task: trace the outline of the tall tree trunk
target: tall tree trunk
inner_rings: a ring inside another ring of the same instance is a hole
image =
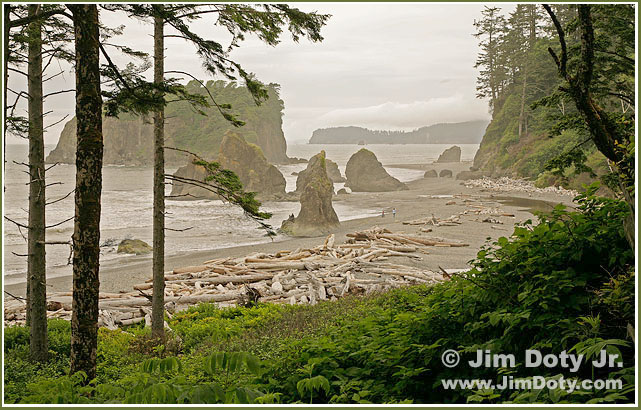
[[[41,22],[36,20],[29,24],[28,33],[28,109],[29,127],[28,131],[29,147],[29,169],[30,181],[29,188],[28,247],[27,270],[29,295],[27,310],[30,314],[30,353],[32,360],[43,362],[47,360],[48,347],[47,338],[45,231],[45,177],[44,154],[43,121],[42,60]],[[36,16],[40,10],[40,5],[30,4],[27,9],[30,17]]]
[[[492,110],[496,109],[497,92],[496,79],[496,70],[493,57],[489,54],[488,59],[489,82],[491,93],[491,102],[490,102]],[[492,36],[492,31],[489,32],[488,49],[488,53],[494,53],[494,46]]]
[[[526,6],[529,13],[528,19],[529,31],[529,49],[532,50],[536,41],[537,35],[536,29],[537,15],[537,5],[533,4],[530,4]]]
[[[154,160],[153,205],[153,264],[152,268],[153,274],[152,317],[152,336],[158,338],[164,338],[164,293],[165,289],[164,266],[165,222],[164,150],[164,109],[162,107],[154,113]],[[154,16],[154,82],[160,85],[164,80],[164,39],[163,28],[164,20],[162,16]],[[157,11],[162,12],[164,6],[156,5]]]
[[[521,102],[519,118],[519,123],[518,134],[519,140],[524,132],[527,136],[527,115],[525,111],[526,105],[526,98],[528,75],[529,58],[531,51],[532,51],[536,41],[536,5],[529,4],[531,5],[525,5],[527,13],[528,23],[528,47],[524,56],[525,60],[524,62],[523,79],[521,97]]]
[[[102,101],[100,83],[98,10],[95,4],[67,5],[73,14],[75,37],[76,104],[77,130],[75,206],[75,215],[73,239],[73,284],[71,344],[71,372],[84,371],[90,380],[95,377],[98,321],[99,277],[99,253],[102,176],[103,146],[102,123]]]
[[[520,140],[523,133],[526,116],[525,109],[527,85],[528,69],[527,52],[525,56],[526,60],[524,63],[523,76],[522,88],[521,93],[521,100],[519,117],[518,132],[518,136]]]
[[[7,121],[8,109],[7,93],[8,85],[8,71],[9,49],[10,26],[9,28],[10,18],[9,12],[10,10],[10,5],[3,5],[4,10],[3,27],[3,33],[4,39],[3,43],[4,73],[3,94],[4,98],[4,122],[3,127],[4,133],[3,146],[5,157],[3,164],[3,174],[5,170],[6,156],[6,134],[8,119]]]

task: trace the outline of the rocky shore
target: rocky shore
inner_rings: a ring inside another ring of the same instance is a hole
[[[578,192],[574,190],[568,190],[561,187],[551,186],[543,188],[536,187],[533,182],[523,179],[515,179],[507,177],[496,178],[496,179],[485,177],[484,178],[468,180],[463,183],[464,186],[481,188],[487,190],[502,192],[515,192],[531,194],[538,194],[549,193],[572,197],[572,198],[577,196]]]
[[[426,178],[407,183],[409,190],[388,192],[358,192],[347,195],[334,195],[333,202],[361,209],[380,211],[379,216],[340,221],[340,226],[333,231],[336,243],[343,243],[349,239],[348,234],[369,229],[376,226],[401,235],[436,236],[451,242],[462,242],[470,245],[465,247],[432,247],[422,259],[408,258],[402,262],[408,266],[439,273],[439,266],[448,269],[465,269],[488,237],[496,239],[500,236],[509,236],[515,224],[533,218],[530,208],[551,210],[556,203],[572,204],[572,194],[551,188],[537,191],[523,182],[515,183],[503,180],[492,183],[487,180],[458,182],[450,178]],[[293,251],[299,248],[314,248],[323,242],[326,235],[317,237],[303,238],[289,238],[281,235],[274,241],[266,237],[263,243],[184,253],[166,257],[166,269],[171,270],[193,265],[198,262],[221,258],[240,258],[256,253],[275,253],[287,249]],[[129,292],[134,285],[148,280],[151,274],[151,255],[125,257],[101,264],[101,292]],[[48,278],[48,288],[50,292],[69,292],[72,287],[71,276]],[[25,284],[5,285],[5,290],[17,296],[25,296]],[[427,224],[418,225],[402,224],[409,221],[428,220],[433,217],[439,222],[435,225]],[[455,174],[469,167],[469,163],[447,164]],[[434,164],[409,165],[426,169]],[[480,213],[480,209],[490,210],[491,214]],[[396,218],[390,213],[394,207],[397,211]],[[461,223],[447,223],[448,218]],[[429,233],[420,230],[432,229]],[[385,209],[385,217],[380,216]]]

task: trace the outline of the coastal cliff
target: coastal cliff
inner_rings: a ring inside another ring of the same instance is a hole
[[[190,151],[207,158],[217,157],[224,134],[232,129],[248,142],[259,146],[270,163],[288,163],[292,161],[286,156],[286,143],[282,127],[282,119],[284,104],[279,95],[279,87],[276,83],[267,86],[269,98],[259,106],[255,104],[252,97],[245,87],[222,81],[208,81],[206,86],[218,103],[230,104],[236,117],[246,123],[243,127],[235,128],[213,107],[203,109],[207,115],[202,115],[194,111],[187,101],[170,102],[165,109],[166,121],[165,125],[166,145]],[[138,117],[124,114],[117,118],[103,118],[104,150],[104,164],[115,165],[145,166],[153,164],[153,126],[151,118]],[[47,163],[75,163],[76,121],[75,117],[64,125],[57,147],[47,157]],[[174,151],[166,150],[166,163],[172,165],[182,165],[185,161],[185,155]],[[199,83],[192,81],[186,85],[189,92],[206,95],[206,91]]]
[[[521,93],[515,89],[508,93],[501,105],[497,107],[492,120],[488,126],[475,157],[472,169],[477,177],[481,175],[496,177],[506,176],[516,178],[526,178],[534,181],[538,187],[558,185],[571,189],[581,189],[582,185],[592,183],[596,178],[585,172],[574,174],[574,168],[568,170],[563,178],[546,170],[547,163],[562,153],[568,152],[585,141],[585,136],[573,129],[564,130],[557,137],[551,134],[550,108],[541,107],[529,113],[526,131],[519,137],[518,128]],[[607,164],[604,157],[591,142],[583,144],[586,157],[586,165],[593,169],[598,176],[608,172]]]

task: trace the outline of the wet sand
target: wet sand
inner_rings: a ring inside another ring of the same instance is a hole
[[[452,198],[451,195],[472,195],[477,200],[471,204],[499,207],[506,213],[512,213],[516,217],[492,216],[504,223],[499,225],[481,222],[485,215],[461,215],[461,225],[432,227],[433,232],[421,235],[439,237],[469,243],[469,247],[430,247],[428,255],[424,255],[422,261],[408,258],[395,258],[400,263],[437,271],[441,267],[448,269],[465,269],[488,237],[494,240],[501,236],[510,236],[515,224],[533,218],[530,209],[544,209],[558,203],[572,205],[572,197],[553,193],[531,194],[520,192],[496,192],[478,188],[469,188],[453,178],[428,178],[410,182],[408,191],[372,193],[357,193],[335,196],[334,201],[365,209],[385,209],[387,215],[350,220],[341,223],[341,227],[335,232],[337,243],[345,242],[346,234],[376,226],[384,227],[392,231],[419,234],[419,226],[403,225],[402,222],[432,216],[443,219],[472,208],[460,198]],[[311,247],[322,243],[324,237],[294,238],[271,242],[268,238],[260,244],[194,252],[168,257],[166,261],[166,272],[175,268],[200,264],[207,260],[222,257],[238,257],[258,252],[275,252],[288,249],[293,250],[299,247]],[[151,254],[120,259],[103,265],[100,271],[101,291],[108,292],[130,291],[133,285],[151,278]],[[469,168],[470,163],[452,164],[411,164],[402,166],[412,169],[451,169],[454,175]],[[72,276],[48,278],[48,291],[70,291],[72,287]],[[15,295],[25,296],[25,284],[5,285],[5,290]],[[391,213],[392,207],[398,211],[395,219]],[[445,205],[453,200],[457,204]]]

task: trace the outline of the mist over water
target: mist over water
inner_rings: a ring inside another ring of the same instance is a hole
[[[150,255],[136,256],[116,254],[117,243],[126,238],[140,239],[148,243],[152,243],[152,168],[105,166],[103,170],[103,182],[101,228],[101,242],[106,245],[101,248],[101,264],[128,263],[151,258]],[[167,228],[179,229],[192,228],[183,232],[166,231],[166,256],[270,241],[255,222],[244,216],[241,210],[231,205],[212,200],[183,201],[167,200]],[[27,145],[7,145],[5,178],[4,215],[20,223],[27,224],[28,194],[28,177],[25,166],[14,163],[27,162]],[[421,178],[424,171],[387,167],[391,164],[412,164],[430,162],[451,145],[426,144],[422,145],[369,145],[365,147],[374,152],[391,175],[405,182]],[[3,264],[5,284],[25,282],[26,257],[15,255],[26,254],[26,230],[21,231],[12,222],[4,221],[4,247]],[[343,174],[349,157],[364,146],[352,145],[323,145],[293,144],[288,147],[288,156],[307,159],[325,149],[328,158],[336,162]],[[47,172],[47,183],[56,183],[47,188],[47,202],[66,196],[75,186],[75,165],[59,164]],[[72,267],[68,265],[69,247],[65,245],[47,246],[47,277],[70,275]],[[262,209],[274,213],[268,223],[277,229],[290,214],[298,214],[300,207],[299,202],[265,202]],[[46,225],[52,225],[74,216],[74,201],[72,193],[65,199],[46,207]],[[379,214],[377,210],[356,208],[335,202],[334,207],[341,221]],[[69,241],[73,232],[73,220],[47,230],[47,241]],[[288,192],[295,189],[296,177],[290,174],[304,170],[307,164],[278,166],[286,179]],[[462,160],[471,160],[478,148],[477,144],[463,144],[462,149]],[[335,190],[340,189],[344,184],[335,184]],[[283,236],[279,235],[273,240],[283,240]],[[47,146],[47,154],[54,146]],[[172,174],[176,169],[166,169]],[[168,184],[167,193],[172,189]]]

